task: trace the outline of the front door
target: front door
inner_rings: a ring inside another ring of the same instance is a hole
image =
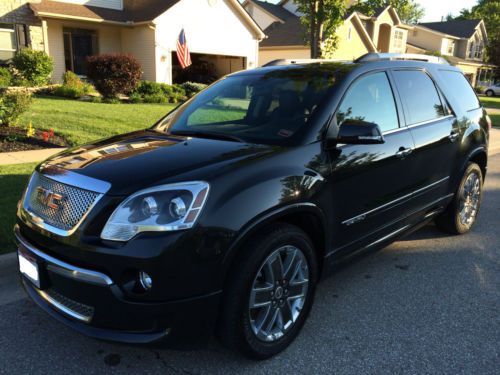
[[[337,111],[336,118],[339,126],[346,120],[359,120],[376,123],[384,134],[385,143],[374,145],[338,145],[332,156],[332,173],[329,181],[333,197],[333,211],[337,220],[334,224],[332,249],[336,252],[347,253],[389,233],[401,218],[408,214],[411,209],[409,202],[409,193],[414,190],[414,164],[411,152],[415,146],[409,129],[400,125],[400,118],[391,85],[386,72],[375,72],[361,77],[351,85]]]
[[[86,61],[87,57],[93,55],[97,54],[97,34],[95,30],[77,29],[64,29],[64,45],[66,70],[70,70],[79,75],[85,76],[87,74]]]

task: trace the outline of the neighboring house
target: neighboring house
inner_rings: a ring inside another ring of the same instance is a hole
[[[377,10],[373,16],[367,16],[357,12],[351,12],[347,14],[342,25],[336,30],[339,40],[338,47],[335,52],[333,58],[351,60],[369,52],[405,52],[408,32],[412,27],[402,23],[394,8],[388,6]],[[310,57],[310,48],[306,42],[306,29],[301,23],[300,18],[301,14],[293,0],[283,0],[277,4],[256,0],[247,0],[243,5],[250,14],[264,31],[266,38],[260,43],[259,52],[259,64],[261,65],[276,59],[297,59]]]
[[[180,31],[184,29],[193,64],[210,65],[217,77],[238,70],[258,66],[258,43],[264,36],[262,31],[237,0],[31,0],[0,0],[0,59],[7,60],[18,49],[27,46],[44,50],[54,59],[55,65],[53,80],[58,82],[65,71],[71,70],[80,75],[86,75],[86,56],[102,53],[129,53],[135,56],[142,66],[144,79],[172,84],[180,70],[176,55],[176,45]]]
[[[487,32],[483,20],[451,20],[453,21],[422,23],[415,25],[413,30],[408,37],[407,50],[408,53],[423,53],[436,52],[446,57],[449,62],[462,69],[470,81],[473,85],[486,84],[490,83],[493,78],[494,66],[489,65],[484,63],[484,57],[485,47],[488,41]]]

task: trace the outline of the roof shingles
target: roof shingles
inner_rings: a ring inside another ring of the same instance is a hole
[[[429,29],[453,36],[461,38],[469,38],[473,36],[481,20],[450,20],[452,21],[440,22],[436,22],[420,23],[417,25],[425,27]]]

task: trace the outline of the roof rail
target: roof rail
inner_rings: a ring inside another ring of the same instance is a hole
[[[352,63],[352,61],[337,59],[278,59],[268,62],[261,67],[278,66],[296,64],[321,63],[326,62],[347,62]]]
[[[442,57],[438,56],[419,54],[397,53],[368,53],[355,60],[356,63],[363,62],[367,62],[385,60],[408,60],[421,61],[440,64],[449,65],[448,61]]]

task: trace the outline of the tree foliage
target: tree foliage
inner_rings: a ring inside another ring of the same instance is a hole
[[[373,16],[377,9],[387,7],[385,6],[391,5],[397,12],[402,22],[413,24],[418,22],[424,15],[425,11],[415,0],[365,0],[358,3],[351,8],[367,15]]]
[[[338,40],[335,34],[336,30],[343,22],[343,18],[346,11],[346,0],[295,0],[299,10],[303,15],[300,21],[306,26],[308,35],[307,40],[311,47],[311,57],[316,58],[327,57],[337,46]]]

